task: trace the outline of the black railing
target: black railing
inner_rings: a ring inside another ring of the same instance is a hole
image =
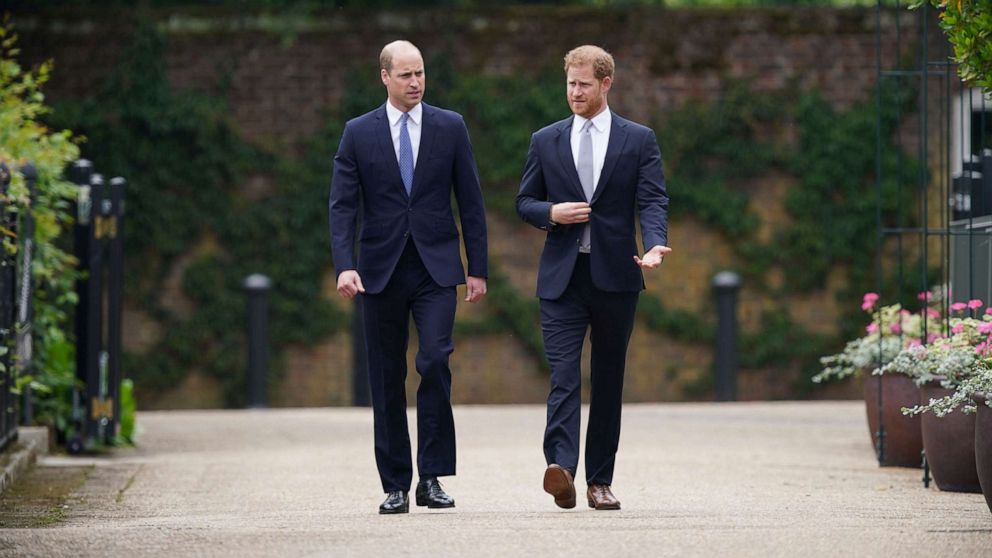
[[[980,91],[961,81],[949,45],[936,23],[936,14],[925,1],[915,13],[906,12],[906,3],[897,4],[895,15],[895,44],[883,45],[881,38],[885,8],[880,0],[877,9],[876,62],[878,85],[878,132],[876,177],[877,217],[877,290],[886,304],[897,302],[913,304],[910,293],[940,291],[939,303],[946,330],[948,309],[952,303],[981,299],[987,308],[992,300],[992,153],[992,105]],[[883,103],[894,102],[882,96],[885,84],[915,94],[914,107],[905,111],[897,104],[897,121],[901,123],[893,132],[894,138],[884,137]],[[880,464],[887,463],[887,426],[883,411],[882,382],[877,383],[878,421],[876,453]],[[922,342],[927,343],[928,332],[937,332],[938,325],[922,319]],[[905,148],[916,160],[916,176],[906,176],[911,162],[902,153]],[[930,483],[929,469],[924,459],[924,484]],[[896,165],[883,165],[887,158],[897,161]],[[893,147],[883,147],[893,138]],[[904,18],[909,25],[899,25]]]
[[[16,292],[15,286],[17,277],[15,256],[6,250],[0,250],[0,450],[17,438],[17,408],[16,375],[13,356],[14,351]],[[16,238],[17,222],[17,212],[13,211],[7,197],[11,178],[10,169],[5,165],[0,164],[0,232],[11,238]]]
[[[105,184],[87,160],[78,160],[70,170],[71,179],[80,186],[77,205],[74,247],[81,274],[76,286],[79,302],[75,314],[77,388],[73,394],[74,420],[67,449],[74,452],[112,441],[119,425],[121,368],[123,291],[123,225],[125,180],[117,177]],[[35,253],[34,222],[32,211],[19,211],[10,200],[8,190],[11,180],[11,170],[0,163],[0,233],[18,244],[16,252],[0,248],[0,450],[16,439],[19,413],[22,425],[33,422],[34,398],[28,381],[18,390],[18,380],[34,375],[32,271]],[[35,202],[37,173],[32,164],[25,164],[18,169],[25,181],[30,208]]]

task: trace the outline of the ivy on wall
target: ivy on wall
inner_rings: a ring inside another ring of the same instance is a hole
[[[756,230],[759,218],[748,209],[747,182],[780,162],[775,144],[761,136],[769,130],[779,129],[784,119],[781,100],[774,94],[756,95],[743,83],[735,83],[713,103],[692,102],[655,125],[661,138],[665,161],[669,168],[671,194],[679,200],[671,205],[674,216],[690,214],[732,238],[747,236]]]
[[[164,69],[162,38],[151,26],[139,27],[132,46],[100,92],[92,98],[59,104],[53,122],[72,126],[89,138],[83,152],[105,173],[126,176],[131,184],[126,229],[128,296],[162,326],[161,340],[143,355],[127,355],[126,368],[140,388],[152,390],[174,385],[195,366],[222,381],[230,404],[239,404],[243,397],[245,303],[242,282],[250,273],[264,273],[273,279],[270,307],[270,339],[278,372],[280,349],[291,343],[312,344],[332,331],[346,327],[348,318],[321,297],[320,272],[330,264],[326,219],[327,179],[340,128],[330,127],[313,139],[301,160],[291,162],[253,148],[238,138],[220,96],[171,92]],[[205,246],[185,270],[180,287],[194,308],[189,316],[161,303],[166,276],[178,257],[198,245]],[[263,194],[249,204],[238,190],[250,174],[264,179]]]

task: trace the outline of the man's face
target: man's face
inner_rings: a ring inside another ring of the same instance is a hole
[[[606,102],[606,95],[612,85],[612,77],[606,77],[601,80],[595,78],[593,69],[591,64],[569,66],[566,75],[566,81],[567,99],[574,114],[588,118],[592,118],[601,112]]]
[[[411,49],[399,51],[393,55],[392,68],[388,73],[385,69],[381,69],[381,79],[387,89],[388,97],[394,107],[406,112],[421,102],[425,88],[425,76],[423,60],[419,52]]]

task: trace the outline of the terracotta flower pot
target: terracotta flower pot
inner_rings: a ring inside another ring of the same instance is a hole
[[[919,390],[910,378],[901,374],[885,374],[880,376],[865,374],[863,384],[867,418],[873,447],[878,455],[879,405],[879,385],[881,385],[882,419],[885,430],[885,442],[879,466],[921,467],[923,443],[919,416],[908,417],[902,414],[900,408],[915,406],[920,400]]]
[[[980,484],[988,507],[992,512],[992,411],[985,402],[986,396],[977,394],[974,398],[978,407],[975,426],[975,442],[976,464]]]
[[[964,413],[958,409],[941,418],[929,412],[922,414],[922,428],[923,440],[927,460],[934,480],[940,490],[956,492],[981,492],[975,458],[975,415]],[[952,390],[941,387],[938,382],[930,382],[920,387],[922,403],[952,394]]]

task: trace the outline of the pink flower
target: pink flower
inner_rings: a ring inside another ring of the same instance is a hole
[[[931,344],[939,338],[939,335],[936,333],[929,333],[927,336],[927,340],[928,344]]]
[[[967,304],[962,302],[958,302],[951,305],[950,308],[952,312],[960,312],[968,308]]]
[[[908,342],[907,341],[906,348],[910,348],[918,346],[921,346],[922,344],[920,340],[915,338],[911,338]]]
[[[964,324],[960,323],[953,325],[951,332],[956,334],[959,333],[963,332],[965,328]]]
[[[992,322],[982,322],[976,328],[979,333],[986,334],[992,334]]]
[[[967,304],[968,308],[971,309],[976,309],[981,307],[985,304],[979,299],[971,299]]]
[[[891,332],[896,334],[901,333],[902,329],[900,323],[896,322],[897,323],[893,323],[890,327]]]
[[[986,308],[985,313],[986,315],[991,314],[992,314],[992,307],[988,307],[990,308]]]
[[[927,301],[931,300],[933,294],[928,291],[923,291],[925,292],[920,292],[917,296],[918,300],[923,301]]]
[[[926,313],[929,318],[938,319],[942,316],[941,315],[940,312],[932,308],[927,308]],[[988,309],[992,311],[992,308]]]
[[[868,311],[872,309],[879,298],[878,294],[871,292],[864,294],[861,309],[865,311]]]
[[[879,328],[877,324],[873,322],[866,327],[866,331],[870,334],[873,334],[877,332]]]
[[[980,355],[986,350],[987,346],[988,345],[984,342],[979,344],[975,347],[975,352]]]

